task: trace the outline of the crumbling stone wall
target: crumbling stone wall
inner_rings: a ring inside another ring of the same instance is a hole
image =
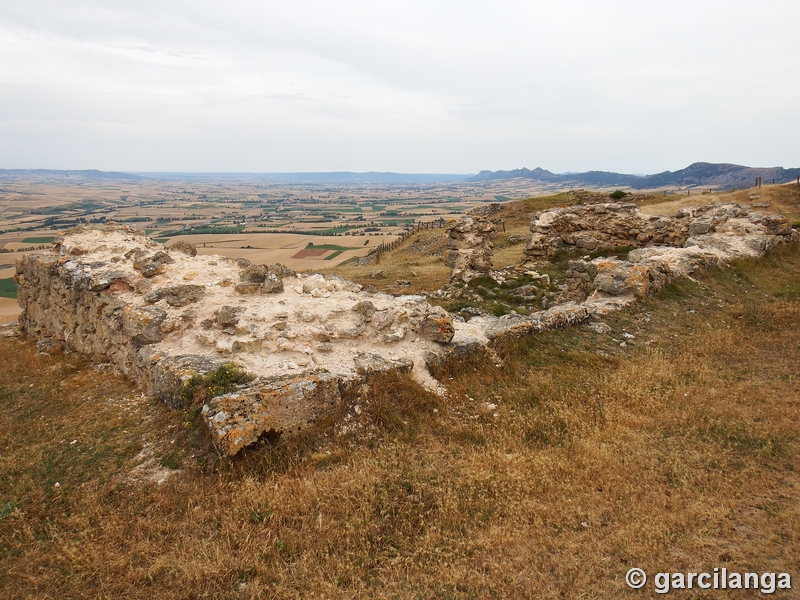
[[[642,214],[633,203],[605,203],[598,204],[558,208],[536,213],[531,221],[531,234],[525,249],[525,256],[530,260],[539,260],[551,257],[563,249],[573,248],[582,251],[591,252],[601,248],[661,246],[681,247],[685,245],[694,245],[693,239],[700,235],[717,233],[731,233],[744,235],[762,233],[772,236],[785,236],[791,227],[785,217],[750,211],[746,208],[735,204],[699,206],[679,211],[674,217]]]
[[[699,268],[708,268],[743,256],[761,256],[779,244],[798,240],[798,235],[784,216],[755,212],[735,204],[701,206],[679,211],[675,217],[643,216],[633,204],[599,204],[555,209],[537,214],[531,222],[531,237],[525,252],[528,259],[540,259],[554,255],[559,249],[572,248],[584,251],[625,246],[635,247],[622,260],[618,257],[572,260],[566,273],[567,280],[559,297],[560,301],[595,302],[613,297],[630,299],[644,297],[678,278],[687,276]]]
[[[53,253],[25,255],[17,263],[22,329],[42,339],[41,347],[53,350],[64,347],[116,365],[149,393],[174,406],[179,406],[184,383],[193,375],[204,373],[234,360],[256,379],[238,392],[209,400],[202,412],[218,448],[231,455],[267,431],[289,434],[330,413],[339,401],[343,390],[371,373],[392,369],[411,371],[422,383],[435,384],[425,368],[425,355],[438,353],[455,335],[451,316],[442,308],[431,306],[422,296],[392,296],[362,292],[360,285],[332,276],[298,274],[280,265],[264,266],[217,256],[197,256],[195,250],[184,243],[166,249],[128,227],[107,226],[72,230],[61,239]]]
[[[531,222],[531,234],[524,254],[531,260],[551,257],[563,248],[571,247],[589,252],[602,248],[611,248],[624,246],[639,247],[649,244],[683,245],[688,236],[688,221],[680,218],[659,217],[643,215],[633,203],[604,203],[553,209],[536,213]]]
[[[470,215],[463,217],[449,227],[449,247],[445,256],[445,263],[452,269],[451,280],[468,281],[481,274],[488,272],[492,266],[492,244],[490,238],[495,229],[495,225],[486,217]]]
[[[548,255],[551,249],[579,239],[598,244],[634,237],[641,247],[622,257],[572,260],[563,292],[573,291],[567,302],[527,315],[512,313],[499,317],[480,313],[466,322],[429,303],[424,296],[393,296],[362,291],[361,286],[333,275],[299,274],[280,265],[263,266],[217,256],[199,256],[191,245],[179,243],[167,249],[143,236],[140,230],[114,225],[77,228],[58,240],[53,252],[26,255],[17,259],[18,300],[22,307],[21,328],[39,339],[40,350],[54,352],[67,347],[118,367],[144,389],[172,406],[179,406],[185,383],[194,375],[205,373],[234,360],[255,379],[234,392],[211,398],[201,411],[215,444],[223,453],[234,454],[266,433],[291,434],[330,414],[341,402],[342,392],[371,374],[388,370],[406,371],[433,390],[438,386],[425,368],[451,354],[472,351],[506,335],[524,335],[582,321],[622,307],[680,277],[743,256],[760,256],[779,244],[800,239],[783,216],[751,212],[737,205],[692,208],[673,217],[651,219],[623,206],[616,217],[612,211],[584,213],[581,207],[555,210],[555,215],[538,214],[535,227],[551,223],[549,233],[536,229],[531,256]],[[450,230],[456,246],[455,270],[468,278],[490,267],[492,223],[470,216]],[[601,215],[601,230],[592,233],[586,214]],[[655,245],[657,239],[683,242],[681,246]],[[612,223],[625,227],[637,223],[645,226],[615,232]]]

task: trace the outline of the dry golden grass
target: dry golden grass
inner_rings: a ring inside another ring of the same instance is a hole
[[[800,188],[793,184],[763,186],[762,188],[753,188],[726,193],[702,194],[679,196],[654,196],[649,200],[642,203],[642,212],[661,215],[674,214],[682,208],[706,204],[713,202],[722,203],[731,202],[750,207],[754,205],[769,204],[766,208],[757,206],[752,209],[781,214],[785,216],[795,223],[800,222]]]
[[[444,265],[443,253],[448,246],[448,235],[446,229],[432,229],[421,231],[409,237],[394,251],[382,254],[378,261],[363,266],[351,265],[328,270],[348,279],[364,285],[370,285],[381,291],[389,293],[406,293],[410,294],[439,289],[448,282],[451,270]],[[407,280],[412,282],[411,286],[396,286],[397,280]],[[383,272],[380,278],[371,278],[371,274],[378,270]]]
[[[448,399],[436,398],[402,376],[383,376],[349,398],[351,432],[337,435],[326,425],[291,441],[261,444],[234,460],[214,459],[191,418],[139,397],[128,383],[75,357],[37,358],[31,341],[0,339],[0,596],[8,598],[615,598],[627,594],[623,574],[634,565],[651,572],[711,570],[790,571],[797,577],[800,526],[797,364],[800,356],[800,250],[793,247],[767,259],[746,262],[666,289],[656,298],[606,319],[614,333],[602,337],[580,326],[509,342],[494,349],[497,356],[475,356],[440,368],[437,374],[449,389]],[[621,347],[623,331],[636,336]]]

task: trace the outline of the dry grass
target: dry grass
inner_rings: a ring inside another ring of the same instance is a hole
[[[749,261],[665,289],[659,297],[608,318],[612,336],[596,335],[584,327],[563,329],[497,346],[497,357],[477,356],[443,366],[437,374],[449,389],[448,399],[436,398],[400,375],[378,378],[348,399],[347,434],[323,426],[298,439],[258,445],[233,461],[210,458],[191,419],[140,397],[126,382],[75,357],[37,358],[31,341],[0,339],[0,595],[8,598],[616,598],[627,594],[623,576],[632,565],[654,571],[740,570],[797,572],[800,549],[798,359],[800,355],[800,249],[792,248],[760,261]],[[622,348],[623,332],[636,336]]]
[[[443,253],[448,246],[448,235],[445,229],[421,230],[408,238],[395,250],[382,255],[377,263],[373,262],[364,266],[349,265],[328,270],[363,285],[373,286],[380,291],[390,293],[406,293],[410,294],[439,289],[448,282],[451,270],[444,265]],[[411,286],[396,286],[397,280],[405,280],[413,282]],[[369,276],[376,271],[384,272],[378,279]]]
[[[682,208],[716,202],[721,203],[732,202],[751,207],[755,204],[769,204],[767,208],[757,206],[752,209],[781,214],[789,218],[792,223],[800,223],[800,190],[794,183],[785,185],[773,185],[717,194],[700,194],[681,196],[655,196],[641,205],[644,213],[664,215],[674,214]]]

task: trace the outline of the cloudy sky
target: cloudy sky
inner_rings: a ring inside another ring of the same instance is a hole
[[[642,173],[679,169],[694,161],[733,162],[755,166],[800,166],[800,4],[797,0],[543,1],[404,0],[361,1],[51,0],[0,1],[0,168],[97,168],[107,170],[289,172],[337,170],[460,173],[539,166],[559,172],[598,169]]]

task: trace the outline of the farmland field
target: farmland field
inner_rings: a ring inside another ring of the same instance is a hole
[[[402,231],[417,222],[457,218],[467,210],[486,203],[540,195],[549,191],[538,183],[529,181],[463,182],[432,184],[298,184],[276,183],[242,175],[242,181],[182,179],[177,176],[145,177],[132,181],[78,179],[49,175],[5,175],[0,188],[0,247],[7,252],[0,256],[0,264],[13,264],[16,252],[44,250],[62,230],[85,224],[119,222],[142,229],[145,234],[169,247],[179,239],[196,245],[202,254],[218,254],[265,263],[282,262],[295,269],[313,269],[323,260],[328,268],[363,256],[382,243],[393,242]],[[318,243],[322,239],[341,238],[327,247]],[[301,252],[312,242],[316,252]]]

